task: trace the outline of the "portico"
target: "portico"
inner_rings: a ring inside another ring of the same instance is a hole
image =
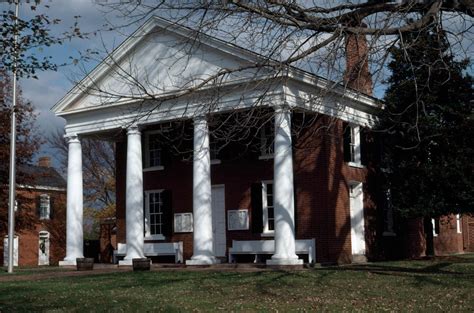
[[[293,174],[291,136],[291,112],[289,107],[277,107],[275,115],[275,151],[274,166],[275,188],[275,254],[267,264],[288,265],[302,264],[295,253]],[[193,192],[192,197],[194,222],[193,227],[193,256],[186,261],[186,265],[201,265],[214,264],[220,261],[214,256],[213,245],[212,213],[211,200],[211,169],[209,140],[209,129],[206,116],[193,117],[194,132],[193,149]],[[126,129],[127,144],[126,169],[126,254],[120,265],[131,265],[133,258],[144,258],[144,219],[143,208],[144,204],[143,193],[142,139],[140,127],[145,127],[146,124],[132,126]],[[83,231],[82,224],[83,206],[82,157],[80,136],[76,135],[68,137],[69,142],[67,206],[67,255],[60,265],[74,265],[76,258],[83,257],[82,245]]]

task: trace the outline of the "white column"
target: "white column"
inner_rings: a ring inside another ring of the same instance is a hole
[[[143,200],[143,177],[142,158],[141,133],[137,127],[130,127],[127,132],[127,146],[126,181],[126,255],[123,260],[119,261],[119,265],[131,265],[133,258],[144,258],[144,231]]]
[[[295,252],[294,198],[293,175],[292,145],[291,134],[291,113],[288,107],[280,107],[275,109],[275,128],[274,151],[274,203],[275,225],[275,253],[271,259],[267,260],[267,265],[298,265],[303,264],[303,260],[299,259]]]
[[[211,170],[209,144],[209,133],[207,121],[205,117],[198,117],[194,119],[194,146],[193,169],[193,216],[194,220],[193,247],[193,255],[191,259],[186,261],[186,265],[195,265],[214,264],[219,262],[214,256],[213,245],[212,214],[211,181],[210,168]]]
[[[72,265],[76,265],[76,258],[83,258],[83,189],[82,166],[82,154],[81,143],[77,135],[68,136],[68,159],[67,182],[67,210],[66,233],[66,256],[64,260],[59,262],[59,266]]]

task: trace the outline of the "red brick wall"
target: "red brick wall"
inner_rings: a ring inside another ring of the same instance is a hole
[[[65,192],[17,189],[17,198],[20,203],[19,211],[16,215],[16,234],[19,238],[19,266],[38,266],[39,236],[39,231],[50,231],[50,265],[56,264],[65,257],[65,223],[66,219],[65,210],[66,197]],[[52,205],[53,215],[51,220],[39,220],[37,209],[37,198],[42,194],[49,194],[52,200]],[[8,234],[6,229],[1,234],[0,253],[0,261],[3,266],[3,237]]]
[[[466,214],[464,214],[462,219],[463,223],[462,222],[463,242],[463,248],[465,251],[474,252],[474,216]]]
[[[347,84],[350,87],[371,96],[373,91],[371,74],[369,70],[368,45],[365,35],[355,34],[348,34],[346,37],[346,44],[345,48],[346,54],[346,70],[344,74],[344,80]]]
[[[434,238],[434,242],[435,254],[438,255],[450,254],[463,252],[463,243],[462,228],[461,233],[457,233],[456,219],[456,215],[448,215],[450,216],[445,216],[439,219],[440,228],[439,235]]]
[[[423,218],[413,218],[411,219],[400,219],[398,222],[398,238],[393,248],[398,250],[397,257],[412,258],[417,258],[425,256],[427,247],[426,238],[426,234],[423,221]],[[461,233],[457,233],[456,222],[456,215],[445,216],[440,218],[439,226],[439,234],[433,237],[434,255],[441,255],[461,253],[467,249],[466,238],[469,236],[466,227],[468,216],[462,217],[461,222]]]
[[[366,235],[369,245],[367,249],[369,256],[373,249],[370,245],[373,241],[375,230],[369,223],[374,219],[375,209],[374,200],[369,193],[371,189],[366,168],[355,168],[347,166],[343,158],[343,122],[323,117],[297,134],[294,139],[294,179],[296,191],[296,206],[297,214],[296,235],[297,239],[316,238],[317,262],[341,262],[346,263],[351,261],[351,250],[348,184],[351,180],[364,182],[364,208],[366,220]],[[212,185],[225,184],[225,202],[226,210],[249,209],[250,222],[252,226],[251,213],[251,187],[252,183],[273,179],[273,160],[258,160],[258,156],[250,155],[236,160],[222,160],[222,163],[211,167]],[[192,163],[175,159],[161,171],[144,172],[144,190],[167,189],[172,191],[172,202],[173,212],[192,212]],[[125,242],[125,207],[124,202],[125,180],[126,142],[117,144],[117,227],[118,225],[117,242]],[[240,231],[226,231],[227,246],[230,247],[232,240],[243,240],[262,239],[260,234],[253,233],[250,225],[250,230]],[[189,259],[192,255],[192,233],[182,234],[173,234],[167,241],[184,241],[184,258]],[[328,130],[327,125],[332,125]]]
[[[316,238],[317,252],[317,262],[334,262],[347,263],[351,261],[351,250],[349,198],[348,185],[350,181],[364,182],[364,191],[368,190],[367,182],[367,169],[350,167],[344,162],[343,153],[343,122],[335,121],[327,117],[322,117],[313,126],[300,133],[295,143],[295,149],[294,166],[298,216],[297,233],[297,238]],[[366,221],[371,216],[372,198],[365,191],[364,198],[364,209]],[[366,238],[371,237],[369,223],[366,222]],[[333,125],[328,129],[324,126],[328,125]],[[369,253],[371,248],[367,247]]]

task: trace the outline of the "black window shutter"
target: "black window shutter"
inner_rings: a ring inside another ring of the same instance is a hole
[[[343,145],[344,161],[346,162],[350,162],[351,160],[350,152],[351,132],[351,128],[347,123],[343,123]]]
[[[160,156],[160,160],[161,164],[160,165],[165,167],[170,165],[172,156],[171,147],[165,146],[161,146]]]
[[[368,140],[367,135],[368,137],[368,131],[364,128],[361,127],[360,132],[360,144],[361,164],[363,165],[367,165],[368,161],[368,153],[369,155],[368,146]]]
[[[173,220],[172,203],[171,190],[165,190],[161,192],[162,202],[162,224],[163,222],[162,229],[162,234],[165,236],[171,236],[172,234],[172,226]]]
[[[252,219],[252,229],[253,233],[263,233],[263,221],[262,198],[262,183],[254,183],[251,187],[251,203],[252,215],[251,213]]]
[[[50,211],[49,218],[52,219],[54,218],[55,208],[54,204],[55,200],[54,202],[54,197],[50,196]]]
[[[146,234],[146,226],[147,228],[146,221],[147,216],[146,213],[146,209],[147,203],[149,200],[149,194],[148,194],[145,192],[143,192],[143,235],[145,238]]]
[[[294,228],[295,238],[296,238],[298,223],[298,214],[297,197],[297,187],[295,182],[294,185]]]
[[[37,196],[36,201],[36,210],[38,218],[42,217],[41,216],[41,196]]]

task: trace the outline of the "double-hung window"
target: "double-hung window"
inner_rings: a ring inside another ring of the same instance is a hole
[[[344,158],[347,163],[351,166],[361,167],[361,144],[360,127],[356,125],[348,125],[344,130]]]
[[[39,209],[39,219],[41,220],[45,220],[50,219],[50,196],[47,194],[42,194],[41,196],[40,194]]]
[[[221,162],[219,154],[219,144],[217,138],[211,135],[209,139],[209,147],[211,164],[220,164]]]
[[[151,169],[163,169],[162,151],[162,147],[160,141],[160,137],[158,133],[151,132],[146,134],[146,141],[145,160],[146,168]]]
[[[267,123],[263,125],[260,129],[260,159],[272,158],[274,153],[274,126],[273,122],[267,122]]]
[[[164,209],[163,194],[163,190],[153,190],[151,191],[146,191],[145,196],[145,238],[159,240],[164,239],[163,230],[164,232]]]
[[[263,181],[262,184],[262,202],[263,224],[263,234],[273,235],[274,231],[275,222],[274,207],[274,200],[273,185],[273,181]]]

